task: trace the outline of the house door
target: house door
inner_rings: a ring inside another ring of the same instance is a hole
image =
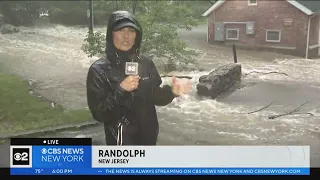
[[[224,33],[225,35],[224,31],[225,33],[224,27],[224,23],[222,22],[215,22],[214,25],[214,40],[217,41],[224,41],[224,36],[225,38]]]

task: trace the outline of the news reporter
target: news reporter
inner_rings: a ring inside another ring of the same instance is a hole
[[[94,119],[100,122],[104,123],[105,136],[107,145],[156,145],[159,131],[159,126],[155,106],[164,106],[172,102],[174,98],[189,92],[191,88],[191,83],[181,83],[178,78],[173,77],[171,85],[165,85],[161,87],[162,81],[160,76],[152,60],[140,55],[140,47],[142,39],[142,29],[135,17],[126,11],[115,11],[111,16],[109,20],[106,38],[106,57],[100,59],[94,62],[90,67],[88,71],[86,84],[87,90],[87,98],[88,106]],[[126,62],[134,62],[138,64],[138,75],[126,75]]]

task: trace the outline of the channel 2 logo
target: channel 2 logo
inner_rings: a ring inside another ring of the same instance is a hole
[[[11,147],[11,167],[31,167],[32,163],[31,162],[31,156],[32,152],[31,151],[31,147]]]
[[[134,62],[126,62],[125,70],[125,74],[128,75],[137,75],[138,73],[138,63]]]

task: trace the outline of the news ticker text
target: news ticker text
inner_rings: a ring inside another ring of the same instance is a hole
[[[310,168],[89,168],[85,169],[73,168],[31,168],[27,169],[23,168],[15,168],[11,170],[11,175],[66,175],[310,175]]]

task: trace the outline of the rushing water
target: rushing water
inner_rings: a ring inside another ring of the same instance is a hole
[[[261,72],[277,72],[286,73],[287,75],[274,73],[265,75],[257,73],[253,73],[243,77],[242,83],[244,87],[235,91],[231,94],[214,100],[197,96],[196,91],[196,85],[200,76],[219,66],[232,62],[232,51],[224,47],[210,46],[206,44],[205,27],[200,27],[190,32],[180,30],[180,34],[192,48],[199,49],[202,53],[198,59],[205,72],[180,72],[174,73],[192,76],[193,90],[191,94],[176,99],[170,104],[164,107],[157,107],[160,126],[159,144],[183,145],[192,144],[232,145],[236,144],[251,145],[263,144],[278,145],[311,145],[312,159],[312,166],[320,166],[320,59],[307,60],[295,57],[274,54],[267,52],[251,52],[242,50],[238,50],[238,60],[242,67],[243,74],[254,71]],[[38,83],[39,92],[50,99],[72,108],[86,107],[85,86],[85,80],[87,69],[96,58],[89,58],[82,52],[80,48],[87,31],[86,27],[66,27],[59,25],[54,25],[47,27],[27,28],[23,26],[18,34],[0,35],[0,63],[5,65],[15,72],[28,79],[35,79]],[[91,137],[102,143],[104,138],[101,126],[84,129],[64,132],[47,136],[78,137]],[[268,119],[268,116],[285,113],[298,107],[305,102],[309,102],[302,107],[299,114],[281,117],[274,119]],[[253,113],[248,113],[260,109],[272,103],[267,109]],[[164,78],[163,83],[169,83],[170,78]],[[100,27],[95,29],[104,32],[105,28]]]

